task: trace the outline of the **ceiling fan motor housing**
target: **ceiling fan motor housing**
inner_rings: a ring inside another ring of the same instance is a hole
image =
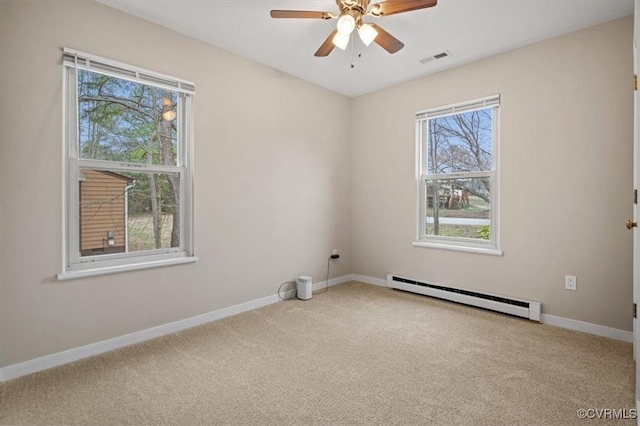
[[[358,12],[359,16],[365,13],[369,4],[370,0],[336,0],[341,14],[342,14],[349,10]]]

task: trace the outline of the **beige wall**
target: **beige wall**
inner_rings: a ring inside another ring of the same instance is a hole
[[[349,99],[282,73],[91,1],[41,1],[0,1],[0,137],[0,367],[275,294],[280,283],[308,273],[316,281],[325,280],[326,260],[333,248],[339,248],[343,258],[332,266],[332,277],[350,274]],[[62,239],[61,228],[62,69],[60,48],[69,47],[193,81],[198,86],[195,101],[196,249],[200,262],[193,264],[61,282],[54,278],[60,272]]]
[[[632,234],[624,228],[625,220],[632,217],[632,66],[632,16],[618,20],[529,46],[357,98],[353,103],[351,166],[353,273],[383,278],[388,273],[402,274],[433,282],[542,301],[544,313],[631,331],[632,283]],[[414,114],[418,111],[491,95],[501,94],[500,152],[501,156],[501,235],[502,257],[411,247],[416,231],[415,151]],[[577,275],[577,292],[564,290],[564,275]]]

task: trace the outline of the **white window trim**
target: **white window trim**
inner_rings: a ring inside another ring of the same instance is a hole
[[[194,253],[193,223],[194,219],[193,186],[193,129],[194,125],[193,98],[195,87],[193,83],[151,71],[65,48],[63,52],[63,107],[62,111],[63,129],[62,169],[63,173],[62,196],[62,272],[57,275],[58,280],[63,280],[194,262],[198,260]],[[120,168],[144,169],[150,172],[171,172],[180,174],[181,245],[178,247],[123,254],[119,253],[79,257],[79,222],[71,218],[69,213],[78,207],[78,189],[76,184],[78,173],[81,168],[89,168],[97,170],[114,170]],[[179,95],[177,107],[183,122],[179,127],[179,139],[177,166],[152,165],[92,160],[79,160],[77,150],[78,139],[77,130],[78,117],[76,73],[71,69],[81,69],[171,90],[183,94],[185,101]]]
[[[411,245],[415,247],[441,249],[501,256],[503,253],[500,247],[500,211],[499,207],[500,201],[500,158],[499,154],[500,144],[500,94],[487,97],[428,110],[416,114],[416,133],[415,170],[417,210],[416,239]],[[465,173],[436,174],[430,175],[426,173],[425,149],[423,145],[422,122],[429,119],[478,110],[488,108],[494,108],[494,114],[492,120],[492,171]],[[468,238],[427,235],[426,230],[425,216],[426,200],[422,198],[426,191],[426,179],[449,179],[463,177],[484,177],[489,175],[491,186],[491,203],[490,207],[492,216],[490,240],[486,241]]]

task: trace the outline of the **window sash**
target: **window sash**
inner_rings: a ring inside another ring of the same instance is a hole
[[[447,175],[451,176],[467,174],[484,173],[497,170],[497,146],[499,115],[499,105],[492,105],[492,120],[491,124],[492,128],[491,163],[491,168],[487,170],[482,170],[474,172],[463,172],[443,173],[437,174],[435,173],[429,174],[428,159],[429,152],[428,145],[429,132],[427,123],[430,119],[437,118],[490,108],[483,106],[479,107],[444,115],[431,117],[427,119],[417,120],[416,123],[419,142],[418,154],[420,159],[420,171],[423,175],[438,176],[443,176]]]
[[[68,81],[69,100],[73,100],[73,105],[69,102],[67,114],[68,114],[70,123],[73,119],[76,125],[68,128],[67,133],[69,136],[69,158],[84,162],[105,163],[113,164],[117,163],[134,169],[143,166],[161,166],[157,165],[144,163],[120,162],[105,160],[97,160],[81,158],[80,153],[80,141],[78,125],[79,123],[79,109],[77,87],[77,77],[76,68],[66,68],[66,74]],[[178,93],[176,109],[178,119],[177,142],[176,165],[160,165],[167,167],[184,167],[187,163],[187,159],[192,158],[192,153],[187,146],[186,141],[192,139],[193,117],[192,96],[184,93]],[[157,87],[147,82],[144,82],[144,85]]]
[[[474,176],[465,175],[453,177],[450,175],[438,175],[439,177],[434,177],[434,175],[422,175],[420,179],[419,192],[419,232],[418,241],[423,242],[434,241],[438,241],[467,246],[473,246],[484,247],[489,246],[493,247],[497,246],[498,237],[497,220],[498,216],[497,205],[498,194],[497,181],[497,177],[495,172],[483,172],[479,173],[473,173]],[[491,190],[490,207],[490,226],[489,239],[445,236],[439,235],[427,234],[426,224],[427,194],[427,180],[450,180],[469,177],[484,178],[488,178]]]
[[[74,265],[107,261],[116,259],[137,258],[162,253],[172,253],[188,251],[189,241],[186,235],[191,235],[189,226],[190,222],[188,216],[183,214],[189,205],[188,197],[181,195],[186,194],[187,186],[186,177],[188,173],[187,168],[172,168],[169,172],[178,174],[180,183],[179,189],[180,197],[180,203],[178,207],[180,212],[180,245],[176,247],[171,247],[130,252],[81,256],[80,251],[80,205],[79,201],[80,191],[78,183],[81,169],[103,170],[117,172],[131,172],[131,169],[114,167],[106,167],[102,165],[95,167],[86,164],[82,161],[70,161],[69,168],[69,183],[68,187],[69,203],[69,251],[68,256],[70,264],[68,265],[72,270]],[[137,169],[136,172],[163,172],[166,168],[152,170],[148,169]]]
[[[137,169],[143,166],[161,166],[168,168],[184,167],[186,158],[185,143],[187,135],[185,131],[189,124],[180,122],[185,119],[187,112],[187,106],[190,104],[191,98],[184,94],[179,93],[177,98],[176,111],[178,119],[177,140],[176,165],[161,165],[144,163],[104,160],[98,160],[87,158],[81,158],[80,139],[77,128],[76,131],[75,141],[69,141],[74,144],[71,151],[75,154],[71,157],[83,162],[99,164],[100,163],[119,164],[123,167],[127,167],[131,169]],[[79,107],[77,104],[77,85],[76,88],[76,110],[75,115],[77,124]],[[74,72],[74,78],[78,77]]]

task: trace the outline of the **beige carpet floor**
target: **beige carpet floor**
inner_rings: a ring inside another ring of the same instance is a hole
[[[631,344],[593,336],[419,296],[353,282],[331,288],[307,301],[286,301],[168,336],[0,384],[0,424],[173,424],[384,424],[551,425],[598,424],[602,422],[579,419],[576,413],[579,408],[634,409],[634,367]],[[615,421],[611,424],[635,424],[635,420]]]

